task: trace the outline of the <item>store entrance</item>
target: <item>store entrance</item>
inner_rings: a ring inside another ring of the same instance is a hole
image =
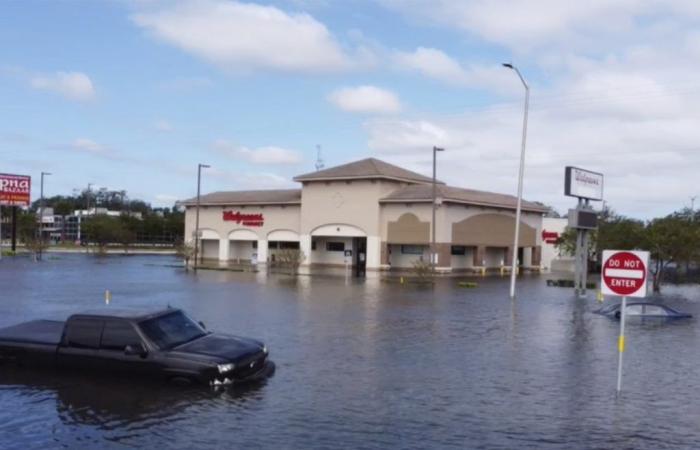
[[[353,240],[353,247],[355,251],[355,258],[354,262],[355,270],[355,276],[362,277],[366,275],[366,257],[367,241],[366,237],[354,237]]]

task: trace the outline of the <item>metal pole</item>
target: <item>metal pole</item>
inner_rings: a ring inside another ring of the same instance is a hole
[[[431,247],[430,251],[432,272],[436,272],[437,257],[436,244],[436,210],[437,206],[436,202],[437,196],[436,171],[436,155],[438,151],[443,151],[445,149],[434,146],[433,149],[433,166],[432,189],[432,213],[431,236]]]
[[[40,193],[40,208],[39,227],[38,234],[39,232],[38,259],[42,259],[43,248],[44,236],[43,224],[44,210],[44,177],[52,174],[51,173],[45,172],[41,172]]]
[[[618,342],[618,350],[619,356],[618,363],[617,386],[616,394],[620,396],[622,385],[623,355],[625,348],[625,330],[626,308],[626,297],[622,296],[622,301],[620,323],[620,332]]]
[[[525,89],[524,117],[523,121],[522,138],[519,170],[518,183],[518,189],[516,211],[514,237],[514,244],[512,254],[510,289],[510,297],[515,298],[515,290],[518,250],[519,248],[519,227],[521,214],[522,194],[524,171],[528,116],[529,102],[529,94],[530,90],[528,85],[518,69],[511,64],[502,64],[506,67],[514,70],[520,79]]]
[[[193,268],[196,273],[198,265],[199,251],[199,220],[200,202],[201,180],[201,168],[209,168],[210,166],[199,163],[198,165],[197,188],[196,211],[195,238],[194,260],[194,264]]]
[[[0,203],[0,261],[2,258],[2,206]]]

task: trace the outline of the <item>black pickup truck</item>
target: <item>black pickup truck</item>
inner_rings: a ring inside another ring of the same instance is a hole
[[[36,320],[0,329],[0,364],[11,363],[29,367],[51,367],[101,371],[117,375],[154,377],[184,384],[194,382],[216,385],[263,379],[271,375],[275,368],[274,363],[268,360],[268,351],[264,344],[252,339],[208,332],[201,323],[197,323],[179,309],[170,308],[151,311],[134,311],[106,308],[102,311],[87,312],[70,316],[67,321]]]

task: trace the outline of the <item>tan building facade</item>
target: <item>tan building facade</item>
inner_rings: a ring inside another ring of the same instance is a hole
[[[295,177],[301,189],[221,192],[203,195],[200,199],[200,222],[201,256],[204,260],[264,265],[275,261],[275,253],[284,248],[298,248],[303,254],[303,266],[355,267],[359,273],[366,270],[410,269],[419,261],[430,262],[432,219],[432,178],[371,158]],[[436,267],[442,272],[494,269],[509,265],[512,257],[516,199],[511,196],[448,186],[438,181],[436,188]],[[540,269],[542,220],[546,209],[540,204],[523,201],[518,258],[524,268]],[[185,236],[195,237],[196,198],[181,202],[186,207]]]

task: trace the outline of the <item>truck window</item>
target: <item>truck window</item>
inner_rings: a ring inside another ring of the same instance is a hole
[[[66,327],[66,344],[71,347],[82,348],[97,349],[98,347],[104,323],[103,321],[99,320],[84,318],[76,318],[68,320]]]
[[[123,321],[107,321],[105,324],[100,345],[100,349],[111,350],[124,351],[125,347],[129,345],[135,346],[141,344],[141,339],[130,323]]]

